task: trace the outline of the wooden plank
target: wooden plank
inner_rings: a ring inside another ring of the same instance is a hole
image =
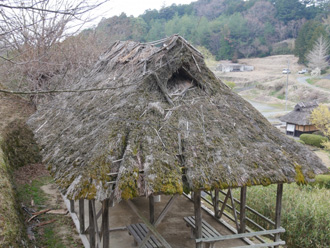
[[[219,218],[219,191],[220,190],[216,189],[214,191],[214,198],[213,202],[214,208],[214,214],[216,218]]]
[[[103,248],[109,248],[110,246],[110,241],[109,224],[109,204],[110,200],[108,199],[104,199],[106,200],[102,201],[102,233],[101,231],[103,238]]]
[[[146,235],[149,231],[149,230],[145,225],[144,223],[136,223],[138,224],[133,224],[128,226],[127,228],[130,234],[132,235],[139,245],[140,245],[142,241]],[[144,243],[144,246],[152,248],[155,247],[162,247],[162,245],[152,234],[145,245]]]
[[[237,233],[237,230],[234,228],[228,223],[225,220],[221,219],[214,218],[214,220],[223,225],[229,230],[233,233]],[[202,205],[202,209],[209,215],[212,217],[214,217],[214,212],[208,208]],[[254,243],[250,240],[246,238],[242,238],[243,241],[248,244],[253,245]],[[190,200],[192,200],[190,196],[184,193],[182,194]]]
[[[229,188],[226,195],[225,193],[225,198],[222,205],[220,212],[218,216],[219,219],[221,219],[223,212],[224,214],[225,207],[226,207],[229,196]]]
[[[79,233],[83,234],[85,231],[85,220],[84,215],[85,217],[84,206],[84,199],[79,199],[79,221],[80,231]]]
[[[275,227],[275,222],[271,220],[265,216],[261,214],[252,208],[247,205],[246,204],[246,209],[247,209],[253,213]],[[234,197],[234,201],[235,201],[240,204],[240,201],[235,198]],[[223,191],[221,191],[219,192],[226,196],[226,193]]]
[[[163,219],[172,206],[175,200],[178,196],[179,195],[175,195],[171,197],[171,198],[160,214],[156,221],[155,220],[154,227],[156,228],[160,223]],[[141,247],[142,248],[143,246],[147,241],[151,235],[151,229],[147,234],[146,236],[139,247]]]
[[[276,205],[275,216],[275,227],[276,229],[280,228],[281,222],[281,214],[282,202],[283,188],[283,184],[278,184],[277,187]],[[274,240],[276,242],[280,240],[280,234],[276,234]],[[276,247],[278,247],[277,245]]]
[[[156,229],[140,212],[132,202],[131,200],[127,200],[128,205],[130,206],[133,211],[143,222],[161,243],[164,247],[165,248],[172,248],[167,242],[159,233]]]
[[[74,205],[74,200],[70,200],[70,212],[73,212],[71,213],[75,212]]]
[[[89,238],[90,246],[91,248],[95,248],[95,232],[94,221],[94,217],[92,207],[92,202],[90,199],[88,202],[89,210],[88,208],[89,216]]]
[[[285,245],[285,241],[277,241],[279,242],[266,243],[258,244],[243,246],[237,246],[232,248],[257,248],[268,247],[266,248],[280,245]]]
[[[270,230],[262,231],[247,233],[236,234],[230,235],[226,235],[216,238],[204,238],[196,239],[196,242],[209,242],[226,240],[244,238],[248,238],[252,237],[265,235],[270,234],[274,234],[286,232],[284,228],[278,228],[280,229],[276,229]]]
[[[244,185],[241,189],[240,202],[240,224],[238,232],[240,233],[244,233],[246,230],[246,199],[247,187],[245,186]]]
[[[93,223],[95,228],[96,234],[97,247],[100,248],[101,246],[100,234],[97,221],[96,209],[95,204],[95,200],[91,200],[92,204],[92,208],[93,216],[94,223]]]
[[[202,236],[203,238],[210,237],[217,237],[222,235],[208,223],[204,220],[202,220]],[[189,217],[184,217],[184,221],[192,228],[194,228],[196,227],[195,222],[195,217],[193,216],[187,216]]]
[[[239,230],[239,226],[238,222],[237,213],[235,205],[233,198],[231,189],[229,187],[228,192],[230,195],[230,196],[232,207],[233,212],[235,220],[236,228],[237,232]]]

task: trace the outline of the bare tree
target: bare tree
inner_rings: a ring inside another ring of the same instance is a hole
[[[4,0],[0,2],[0,57],[3,61],[0,61],[1,79],[2,83],[10,87],[32,90],[48,89],[57,87],[60,81],[64,81],[68,75],[79,68],[86,68],[86,64],[82,66],[78,57],[87,54],[90,56],[87,60],[82,58],[81,61],[88,63],[96,56],[92,53],[96,50],[88,46],[87,42],[91,42],[93,34],[80,35],[76,38],[68,39],[71,41],[64,41],[69,37],[71,37],[79,32],[82,27],[90,20],[89,12],[107,1],[105,0]],[[74,43],[80,44],[78,52],[78,50]],[[82,51],[85,47],[87,51]]]
[[[307,55],[308,64],[312,69],[316,69],[317,67],[320,71],[328,67],[330,65],[327,61],[327,57],[329,53],[329,49],[330,45],[328,41],[321,35],[316,41],[312,49]]]

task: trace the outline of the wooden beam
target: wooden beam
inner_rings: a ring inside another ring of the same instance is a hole
[[[148,228],[162,244],[164,247],[165,248],[172,248],[167,242],[160,234],[152,224],[144,217],[136,207],[131,200],[127,200],[128,205],[130,206],[133,211],[143,222]]]
[[[276,229],[280,228],[281,224],[281,214],[282,202],[283,188],[283,184],[278,184],[277,187],[276,205],[275,216],[275,227]],[[280,240],[280,234],[276,234],[274,240],[276,242]],[[277,246],[274,248],[278,247],[280,246]]]
[[[94,219],[92,203],[92,200],[89,200],[88,202],[89,210],[88,208],[89,216],[89,236],[90,248],[95,248],[95,236]]]
[[[240,224],[238,232],[240,233],[244,233],[246,230],[246,199],[247,187],[245,186],[244,185],[241,189],[240,202]]]
[[[73,213],[75,212],[74,205],[74,200],[70,200],[70,212]]]
[[[229,196],[229,188],[228,190],[223,203],[219,214],[218,217],[220,220],[225,209]]]
[[[196,239],[196,242],[202,242],[209,241],[207,242],[219,241],[235,239],[244,238],[248,238],[258,236],[281,233],[285,232],[285,230],[284,228],[281,228],[277,229],[263,231],[260,231],[248,233],[244,233],[238,234],[227,235],[211,238],[204,238]]]
[[[109,223],[109,206],[110,201],[109,199],[105,199],[102,203],[102,228],[103,244],[103,248],[109,248],[110,246],[110,240]]]
[[[195,232],[194,232],[196,240],[197,239],[202,238],[202,220],[201,201],[201,190],[198,190],[194,191],[194,205],[195,223]],[[196,243],[196,248],[203,248],[202,243]]]
[[[84,199],[79,199],[79,219],[80,233],[83,234],[85,233],[85,222],[84,213],[85,215],[84,208]]]
[[[96,233],[97,248],[100,248],[101,246],[100,234],[97,221],[96,209],[95,204],[95,200],[91,200],[92,202],[92,208],[93,214],[94,226]]]
[[[214,209],[215,217],[218,218],[219,218],[219,189],[215,189],[214,192],[214,197],[213,201]]]
[[[151,195],[149,197],[149,213],[150,217],[149,219],[151,224],[154,224],[155,220],[155,210],[154,197],[155,196]]]
[[[234,215],[236,227],[237,231],[239,231],[239,226],[238,222],[237,213],[235,205],[233,198],[231,189],[229,187],[228,192],[230,195],[231,202],[232,206],[232,210]]]

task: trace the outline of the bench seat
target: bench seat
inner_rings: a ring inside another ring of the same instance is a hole
[[[204,220],[202,220],[202,238],[214,238],[222,236],[221,234],[208,223]],[[195,216],[187,216],[189,217],[184,217],[184,221],[185,221],[188,227],[191,227],[191,238],[195,238],[194,234],[194,230],[196,227],[195,220]],[[208,244],[210,248],[213,248],[215,242],[209,242]]]
[[[136,245],[140,244],[142,241],[146,236],[149,231],[149,230],[145,224],[143,223],[138,223],[136,224],[132,224],[127,226],[127,227],[129,234],[133,236],[135,244]],[[145,247],[150,248],[162,248],[163,246],[160,242],[155,236],[151,235],[146,244]]]

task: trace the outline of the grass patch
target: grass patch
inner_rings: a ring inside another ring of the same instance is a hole
[[[40,244],[44,247],[55,248],[66,248],[66,246],[60,241],[60,237],[58,237],[54,231],[55,227],[55,225],[51,225],[44,228],[44,233],[41,238],[40,236],[38,239],[40,240]]]
[[[47,184],[52,181],[51,177],[47,176],[43,177],[39,178],[41,179],[31,181],[31,184],[27,184],[19,185],[17,188],[19,200],[25,204],[25,205],[29,205],[30,204],[32,199],[36,205],[43,205],[47,202],[48,197],[45,193],[41,188],[42,186]]]
[[[311,84],[312,85],[313,85],[320,79],[314,78],[310,78],[306,79],[307,83]]]
[[[15,191],[12,182],[12,177],[8,169],[8,166],[3,158],[3,154],[0,148],[0,247],[11,247],[15,248],[18,247],[22,247],[22,241],[26,238],[23,226],[23,222],[21,216],[20,209],[17,201]]]
[[[281,234],[281,238],[286,241],[288,247],[293,248],[321,248],[330,247],[330,213],[329,208],[330,190],[324,188],[314,187],[310,185],[304,186],[299,186],[296,184],[285,184],[283,195],[281,224],[286,230],[285,234]],[[266,187],[261,186],[249,187],[247,193],[247,204],[262,214],[273,220],[275,217],[276,185],[271,185]],[[248,217],[253,219],[261,225],[271,230],[274,227],[269,226],[261,220],[257,218],[248,211]],[[239,191],[235,190],[236,199],[239,195]]]

